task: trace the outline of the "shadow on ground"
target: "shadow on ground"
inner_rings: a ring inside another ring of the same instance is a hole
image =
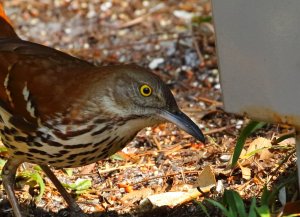
[[[167,207],[163,207],[151,210],[151,211],[140,213],[135,213],[119,214],[115,211],[111,211],[99,213],[88,214],[88,217],[146,217],[196,217],[203,216],[204,213],[201,211],[200,207],[198,207],[194,204],[188,204],[190,205],[185,205],[177,207],[172,209]],[[67,209],[63,209],[56,213],[44,210],[41,208],[37,207],[33,204],[34,205],[26,205],[22,205],[22,210],[25,211],[24,217],[26,216],[31,217],[71,217],[70,213]],[[2,200],[0,203],[0,217],[14,217],[9,202],[6,200]]]

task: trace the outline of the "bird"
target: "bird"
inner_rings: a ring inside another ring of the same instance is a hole
[[[9,201],[12,207],[15,217],[23,217],[22,212],[14,192],[16,170],[22,163],[27,162],[39,165],[56,187],[69,206],[72,216],[86,216],[76,202],[68,193],[48,166],[59,169],[63,168],[84,166],[106,158],[125,147],[136,135],[143,128],[170,121],[204,144],[205,137],[197,125],[185,114],[180,110],[172,93],[167,85],[155,74],[148,69],[134,64],[130,64],[107,66],[98,66],[65,53],[43,45],[21,39],[16,33],[1,4],[0,9],[0,134],[2,142],[7,148],[9,156],[2,170],[2,181]]]

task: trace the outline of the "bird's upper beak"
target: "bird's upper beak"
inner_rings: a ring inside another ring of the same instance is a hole
[[[205,142],[205,138],[203,134],[197,125],[185,114],[179,110],[175,111],[177,112],[172,112],[164,110],[160,110],[159,112],[159,116],[175,124],[180,128],[197,139],[198,140],[204,143]]]

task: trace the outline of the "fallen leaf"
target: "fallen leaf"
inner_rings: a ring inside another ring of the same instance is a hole
[[[242,172],[242,177],[246,180],[250,180],[251,178],[251,169],[247,167],[242,167],[240,164],[240,168]]]
[[[201,190],[206,187],[207,188],[211,188],[215,186],[216,185],[216,181],[214,173],[212,168],[210,168],[212,167],[208,165],[204,167],[202,172],[199,175],[194,185],[195,188],[201,188]]]
[[[93,163],[82,167],[81,172],[80,170],[80,174],[88,174],[92,172],[96,165],[96,163]],[[68,171],[66,170],[67,173],[70,177],[72,174],[72,173],[69,175]],[[72,169],[71,171],[73,171]]]
[[[150,208],[158,207],[167,206],[171,208],[179,205],[192,200],[196,198],[202,194],[195,188],[194,188],[187,192],[168,192],[155,195],[152,195],[141,201],[141,207],[143,208],[147,208],[152,207]]]
[[[182,192],[186,192],[193,188],[193,186],[188,184],[180,184],[172,186],[171,190],[169,191],[171,192],[175,192],[175,191],[179,192],[178,191]]]
[[[134,202],[139,201],[145,198],[154,193],[154,191],[152,189],[148,188],[144,188],[140,190],[136,190],[124,195],[121,199],[121,201],[134,203]]]
[[[272,146],[271,140],[261,137],[259,137],[257,138],[250,143],[246,153],[246,155],[248,155],[256,151],[261,149],[273,147]]]
[[[268,149],[264,149],[260,154],[259,160],[266,161],[264,160],[269,160],[273,155]]]
[[[260,154],[261,155],[264,150],[267,150],[272,147],[272,145],[271,140],[262,137],[258,137],[260,138],[257,138],[250,143],[247,149],[245,154],[241,155],[241,159],[247,159],[248,161],[252,161],[254,156],[258,154]],[[264,152],[262,158],[265,159],[269,158],[268,153],[269,152]],[[243,162],[242,164],[244,167],[247,163],[248,162]]]

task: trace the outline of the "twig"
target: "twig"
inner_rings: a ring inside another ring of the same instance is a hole
[[[103,170],[98,170],[98,174],[102,174],[111,172],[113,171],[126,169],[132,167],[136,167],[140,166],[138,167],[147,166],[155,166],[155,164],[153,163],[146,163],[148,164],[143,164],[137,165],[139,164],[133,164],[122,166],[111,168]]]
[[[192,26],[192,21],[189,26],[191,34],[192,34],[192,40],[197,54],[199,59],[200,65],[203,65],[204,63],[204,58],[201,52],[199,47],[195,36],[194,35],[193,27]]]
[[[155,143],[157,148],[159,149],[157,150],[161,150],[162,149],[161,145],[156,136],[151,137],[153,138],[154,142]]]
[[[112,172],[118,170],[122,170],[132,167],[136,167],[141,166],[139,167],[146,166],[153,166],[156,164],[152,163],[149,163],[145,164],[132,164],[123,166],[115,167],[103,170],[101,170],[99,169],[97,173],[93,173],[79,174],[74,174],[74,176],[78,177],[85,176],[89,176],[100,175],[106,173]]]
[[[140,23],[143,22],[146,17],[150,15],[150,13],[148,13],[146,14],[141,16],[127,22],[116,26],[112,26],[115,28],[120,29],[131,27]]]
[[[167,148],[155,151],[146,151],[142,153],[138,154],[135,154],[135,156],[140,157],[138,156],[153,155],[153,153],[158,153],[156,152],[160,153],[164,152],[165,155],[170,155],[168,154],[173,153],[184,148],[189,148],[187,147],[191,146],[191,143],[190,143],[183,145],[180,142],[175,144],[170,148]]]
[[[115,28],[119,29],[131,27],[140,23],[144,21],[146,17],[147,17],[152,14],[161,10],[166,7],[164,3],[160,3],[162,4],[159,4],[150,9],[149,12],[141,16],[127,22],[116,26],[112,26]]]
[[[234,127],[237,125],[233,124],[231,125],[229,125],[215,129],[210,130],[206,131],[203,132],[204,135],[208,135],[221,132]],[[188,134],[189,135],[187,135],[183,137],[184,139],[189,138],[193,137],[192,136]]]
[[[203,112],[203,109],[198,107],[195,108],[193,107],[189,108],[185,108],[181,109],[185,112],[189,112],[187,113],[192,112]]]
[[[162,178],[166,178],[167,177],[179,175],[186,174],[198,174],[202,171],[184,171],[180,172],[174,173],[163,175],[153,177],[147,178],[138,182],[132,183],[127,183],[130,185],[134,185],[139,184],[145,182],[147,182],[151,180]]]
[[[285,157],[274,170],[269,173],[270,176],[274,176],[274,174],[277,174],[281,167],[285,165],[286,165],[286,163],[289,159],[295,152],[295,150],[290,151],[289,153],[287,153]]]
[[[197,99],[202,101],[206,103],[213,104],[217,106],[222,106],[223,104],[224,103],[214,100],[203,97],[197,97]]]
[[[228,129],[232,128],[236,126],[237,125],[233,124],[231,125],[225,126],[220,128],[214,129],[207,131],[203,132],[204,135],[208,135],[224,131]]]

